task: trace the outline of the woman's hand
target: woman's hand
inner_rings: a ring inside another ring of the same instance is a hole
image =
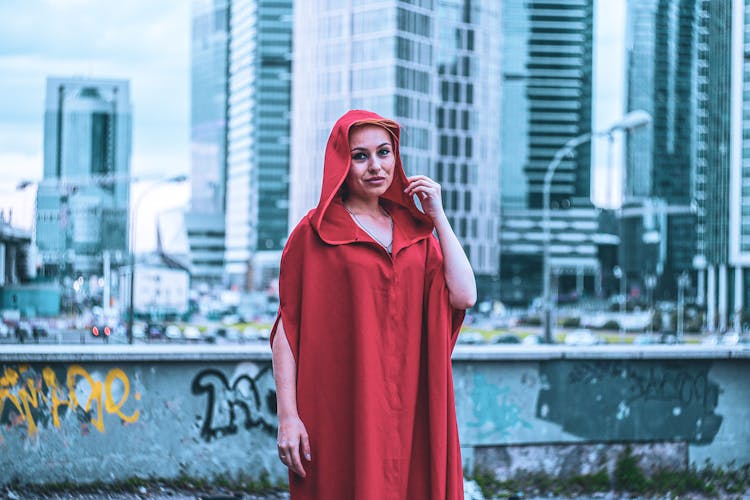
[[[302,421],[298,416],[279,418],[278,439],[278,451],[280,459],[288,468],[303,478],[307,476],[303,467],[301,457],[302,455],[307,461],[311,461],[311,453],[308,434]]]
[[[435,222],[441,217],[445,215],[442,202],[440,185],[429,177],[422,175],[417,175],[406,178],[409,183],[407,187],[404,191],[407,195],[411,196],[415,194],[417,195],[421,203],[423,211]]]
[[[433,220],[443,255],[443,265],[445,278],[449,293],[450,304],[457,309],[467,309],[473,307],[476,302],[477,296],[476,283],[472,268],[463,248],[450,225],[442,204],[440,185],[428,177],[421,175],[406,178],[409,183],[404,192],[408,195],[417,195],[421,202],[423,211]]]

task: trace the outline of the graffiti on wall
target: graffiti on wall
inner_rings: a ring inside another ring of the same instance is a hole
[[[721,388],[708,376],[711,365],[709,361],[692,360],[688,362],[668,361],[551,361],[541,364],[540,371],[542,382],[536,409],[536,417],[561,425],[565,431],[583,438],[606,441],[627,440],[662,440],[685,441],[695,444],[711,444],[721,425],[723,417],[715,413]]]
[[[206,397],[204,414],[196,419],[200,425],[200,436],[207,442],[220,437],[237,434],[241,428],[247,430],[257,428],[271,435],[276,435],[276,394],[274,390],[270,363],[256,370],[254,375],[246,372],[236,373],[230,382],[223,372],[217,369],[206,369],[199,372],[194,378],[191,385],[192,394]],[[254,364],[247,364],[254,368]]]
[[[125,409],[130,400],[130,380],[121,368],[111,368],[103,378],[97,373],[92,374],[80,365],[74,364],[62,370],[65,382],[61,385],[58,381],[58,375],[52,367],[46,365],[40,371],[29,365],[22,364],[14,367],[5,366],[0,369],[0,424],[7,427],[25,427],[30,436],[36,435],[40,426],[50,426],[61,428],[61,421],[69,415],[75,415],[83,430],[87,431],[90,425],[100,432],[105,432],[104,414],[117,415],[123,423],[135,423],[140,415],[140,409]],[[137,391],[134,395],[134,400],[139,401],[140,395]]]

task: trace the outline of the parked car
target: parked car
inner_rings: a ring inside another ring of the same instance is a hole
[[[475,345],[480,344],[484,344],[485,340],[481,333],[468,331],[463,331],[458,335],[457,343]]]
[[[145,338],[146,334],[146,330],[145,326],[141,323],[134,323],[132,327],[132,335],[134,339],[141,339]]]
[[[162,325],[155,323],[151,323],[146,326],[146,335],[148,339],[161,339],[164,335],[164,328]]]
[[[200,330],[196,327],[191,325],[187,325],[183,331],[183,336],[186,340],[191,341],[197,341],[201,339],[201,335]]]
[[[238,329],[231,327],[221,327],[216,330],[216,340],[219,342],[235,342],[239,341],[240,337],[240,333]]]
[[[528,335],[527,335],[521,339],[521,343],[524,345],[538,345],[544,342],[543,341],[543,340],[539,335],[535,334],[530,334]]]
[[[107,340],[112,333],[112,327],[105,324],[95,325],[91,327],[90,331],[92,335],[96,338],[101,338]]]
[[[589,346],[601,343],[599,338],[590,330],[586,329],[576,329],[566,334],[564,341],[565,345],[578,346]]]
[[[166,328],[164,333],[166,338],[172,340],[178,340],[183,338],[182,332],[178,326],[173,324],[169,324]]]
[[[496,344],[521,344],[521,340],[518,336],[511,334],[507,334],[505,335],[501,335],[497,336],[492,339],[491,343]]]

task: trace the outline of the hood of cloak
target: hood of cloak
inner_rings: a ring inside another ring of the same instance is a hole
[[[373,112],[362,110],[350,110],[335,123],[326,146],[321,194],[317,207],[310,215],[311,225],[323,241],[333,245],[355,242],[360,231],[343,206],[341,189],[345,182],[351,165],[351,154],[349,140],[349,134],[352,127],[384,118]],[[392,183],[381,197],[381,203],[394,220],[395,227],[401,232],[404,243],[407,245],[430,235],[434,228],[432,221],[416,205],[413,197],[405,194],[404,189],[409,185],[401,160],[399,147],[400,129],[392,130],[385,127],[392,139],[395,164]]]

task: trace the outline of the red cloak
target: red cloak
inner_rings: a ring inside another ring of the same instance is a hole
[[[291,499],[344,500],[386,499],[413,500],[463,499],[462,468],[456,420],[450,356],[465,312],[450,307],[444,276],[441,251],[430,220],[403,191],[407,182],[398,151],[398,133],[393,144],[396,161],[393,183],[380,200],[394,221],[392,256],[354,223],[341,202],[340,189],[346,178],[350,164],[349,129],[356,121],[381,118],[367,111],[350,111],[336,122],[327,145],[321,196],[318,206],[307,214],[291,233],[281,258],[279,312],[297,367],[297,409],[310,437],[312,462],[302,461],[308,476],[303,479],[290,472]]]

